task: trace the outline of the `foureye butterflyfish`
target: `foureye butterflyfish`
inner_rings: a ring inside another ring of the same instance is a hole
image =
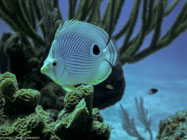
[[[75,85],[81,84],[85,84],[96,85],[107,79],[110,74],[112,70],[111,65],[115,65],[117,57],[117,51],[114,45],[112,40],[109,40],[108,34],[101,28],[97,26],[84,22],[76,20],[67,20],[63,25],[61,24],[57,30],[55,36],[54,40],[52,44],[48,55],[44,62],[44,63],[41,69],[41,72],[49,77],[67,91],[76,91]]]

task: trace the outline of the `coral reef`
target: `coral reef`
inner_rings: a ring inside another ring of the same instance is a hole
[[[187,111],[185,110],[181,111],[180,111],[176,113],[176,115],[171,116],[167,118],[167,119],[160,122],[159,129],[159,134],[158,132],[157,140],[186,140],[187,138]]]
[[[171,43],[182,33],[186,30],[187,26],[186,16],[187,2],[182,0],[183,5],[176,19],[166,33],[162,35],[161,32],[163,20],[167,17],[180,2],[180,0],[174,0],[170,5],[168,0],[156,0],[158,1],[150,0],[135,0],[133,7],[128,20],[122,27],[120,31],[115,34],[113,33],[120,17],[122,8],[125,4],[125,0],[109,0],[105,8],[103,17],[100,8],[103,1],[101,0],[79,0],[81,1],[73,0],[69,0],[69,6],[68,19],[76,19],[94,24],[101,27],[107,31],[110,36],[108,37],[117,41],[125,36],[125,38],[119,50],[119,67],[121,67],[127,63],[135,63],[156,52],[166,47]],[[3,73],[7,71],[14,73],[16,75],[20,85],[24,88],[30,88],[40,90],[45,87],[45,91],[49,91],[46,88],[51,87],[50,80],[40,74],[40,68],[49,51],[56,30],[60,23],[65,22],[59,8],[59,0],[28,0],[30,1],[20,0],[15,1],[7,0],[2,0],[0,3],[0,18],[8,24],[15,33],[10,33],[4,34],[0,42],[0,72]],[[124,79],[123,75],[119,76],[121,72],[121,68],[116,68],[117,72],[111,74],[114,79],[107,79],[114,89],[108,90],[104,87],[108,86],[104,83],[95,88],[94,106],[102,108],[112,105],[121,99],[125,85],[124,84]],[[142,45],[146,37],[153,32],[152,39],[149,46],[141,50]],[[141,15],[141,27],[138,33],[133,37],[132,37],[139,15]],[[51,102],[44,107],[47,108],[53,108],[57,109],[63,106],[63,104],[59,105],[55,104],[53,107]],[[54,101],[56,90],[45,95],[52,96]],[[104,102],[100,102],[103,98],[109,95],[111,96]],[[115,85],[116,81],[121,79],[119,87]],[[61,96],[65,96],[62,90],[60,95]],[[104,92],[100,89],[107,90]],[[115,77],[122,77],[118,79]]]
[[[65,108],[59,113],[57,121],[58,122],[55,128],[56,135],[60,137],[60,138],[71,139],[77,139],[78,136],[81,139],[88,139],[92,140],[96,139],[100,140],[109,139],[110,133],[110,129],[109,125],[103,123],[103,120],[97,108],[92,109],[92,104],[93,94],[92,96],[93,91],[93,87],[91,86],[80,86],[76,89],[81,90],[83,94],[79,94],[70,92],[66,95],[64,105]],[[74,133],[74,136],[70,135]],[[73,113],[68,113],[71,112]]]
[[[89,85],[85,86],[80,86],[76,88],[81,91],[81,94],[70,92],[67,93],[64,100],[64,108],[58,114],[57,112],[58,116],[55,120],[52,114],[54,111],[45,111],[42,106],[38,104],[41,96],[39,91],[31,89],[18,89],[18,83],[14,74],[8,72],[3,74],[0,78],[0,119],[0,138],[10,138],[14,139],[18,138],[28,138],[46,140],[72,140],[76,139],[89,140],[96,140],[94,139],[103,140],[108,140],[110,136],[110,126],[104,123],[98,108],[92,108],[93,94],[93,87]]]
[[[137,129],[133,118],[131,120],[128,113],[126,109],[121,105],[120,106],[121,110],[120,114],[121,112],[122,124],[123,128],[128,135],[136,138],[139,140],[145,140],[145,138],[139,133]],[[139,102],[137,98],[135,98],[135,100],[137,111],[137,116],[139,120],[144,127],[145,128],[145,132],[148,132],[150,136],[150,140],[154,140],[153,139],[151,128],[151,118],[148,118],[148,113],[147,109],[144,108],[144,104],[143,99],[144,98],[140,97],[140,101]]]
[[[13,118],[17,116],[19,114],[25,115],[30,113],[34,111],[36,107],[39,102],[40,98],[40,92],[36,90],[28,89],[19,89],[18,87],[18,83],[14,74],[7,72],[0,77],[0,94],[2,103],[1,111],[2,109],[4,114],[8,115],[8,117]]]
[[[101,27],[107,31],[110,39],[117,41],[125,36],[125,38],[119,50],[119,60],[117,65],[113,67],[113,71],[109,78],[102,83],[93,87],[81,86],[77,88],[84,94],[77,94],[69,92],[65,96],[65,92],[48,78],[40,73],[40,68],[49,51],[56,30],[60,23],[65,22],[59,8],[58,0],[0,0],[0,18],[8,24],[14,32],[3,34],[0,40],[0,73],[11,72],[15,74],[7,73],[3,74],[0,78],[0,137],[34,137],[46,140],[75,139],[84,139],[89,140],[100,139],[105,140],[109,139],[110,131],[109,125],[103,123],[103,119],[99,113],[98,109],[92,107],[104,108],[114,104],[121,99],[125,89],[125,82],[122,67],[122,65],[135,63],[156,52],[166,47],[171,43],[182,33],[187,30],[187,1],[183,1],[183,6],[172,25],[168,29],[165,34],[161,34],[162,24],[163,20],[169,15],[181,0],[174,0],[171,4],[166,0],[141,0],[135,0],[133,7],[128,20],[122,27],[120,31],[114,34],[114,31],[121,13],[122,8],[126,0],[109,0],[102,17],[100,7],[103,0],[69,0],[69,19],[76,19],[88,22]],[[145,126],[145,130],[150,133],[150,140],[152,136],[150,128],[151,122],[147,117],[147,112],[143,107],[143,103],[141,99],[139,105],[136,101],[140,121]],[[127,124],[124,123],[124,129],[131,135],[143,139],[138,133],[134,124],[134,121],[129,119],[128,114],[122,107],[123,114]],[[137,21],[139,15],[141,15],[141,27],[138,33],[132,37]],[[151,42],[146,48],[141,49],[143,43],[145,39],[151,33],[153,33]],[[171,133],[177,137],[178,134]]]

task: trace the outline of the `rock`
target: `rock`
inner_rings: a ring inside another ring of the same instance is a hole
[[[187,138],[187,111],[185,110],[183,111],[177,112],[176,115],[171,116],[165,120],[160,122],[159,127],[159,132],[157,138],[157,140],[186,140]]]

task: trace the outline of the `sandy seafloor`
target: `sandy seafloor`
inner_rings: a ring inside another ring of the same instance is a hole
[[[144,105],[148,110],[149,115],[152,119],[152,129],[153,135],[155,140],[158,133],[158,128],[159,122],[169,116],[174,114],[178,111],[186,109],[187,111],[187,52],[186,47],[179,47],[182,46],[186,46],[187,42],[180,38],[179,38],[169,47],[149,57],[138,63],[124,66],[124,71],[126,82],[126,88],[125,93],[123,97],[120,102],[106,109],[101,111],[102,116],[103,115],[105,122],[110,124],[113,128],[111,132],[111,140],[136,140],[136,138],[131,137],[123,130],[122,125],[122,121],[120,113],[120,104],[122,104],[125,108],[135,120],[136,125],[140,133],[144,136],[146,140],[149,140],[149,135],[144,132],[144,128],[139,122],[136,116],[136,110],[134,98],[137,97],[142,96],[144,100]],[[158,92],[152,96],[147,94],[150,88],[157,88]],[[182,38],[186,36],[186,32],[182,37]]]

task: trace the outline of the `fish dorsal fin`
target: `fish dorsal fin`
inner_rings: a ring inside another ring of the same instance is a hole
[[[106,47],[106,43],[107,43],[109,37],[107,33],[101,28],[94,25],[90,24],[86,22],[75,20],[67,20],[63,25],[61,24],[57,30],[56,34],[55,35],[55,39],[61,38],[59,37],[63,35],[68,35],[75,34],[80,35],[87,38],[88,39],[96,43],[100,48],[102,50]]]

